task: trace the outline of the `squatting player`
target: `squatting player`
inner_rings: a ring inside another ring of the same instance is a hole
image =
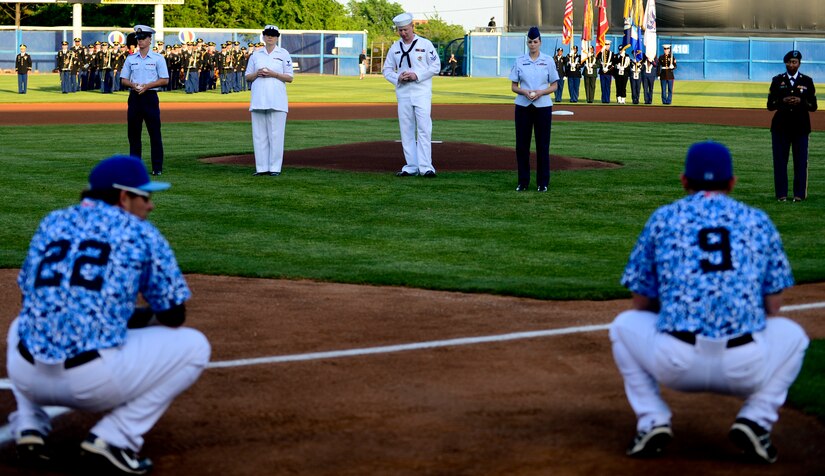
[[[195,382],[210,359],[210,346],[204,335],[193,329],[181,327],[185,319],[185,303],[191,294],[167,241],[146,218],[154,207],[150,193],[170,188],[168,183],[152,182],[139,158],[116,155],[97,164],[89,175],[89,187],[79,204],[51,213],[40,222],[17,280],[23,296],[21,311],[8,332],[7,367],[18,409],[9,416],[19,455],[23,463],[47,464],[51,456],[45,441],[52,427],[43,405],[56,405],[95,412],[108,411],[80,445],[89,465],[109,473],[144,474],[152,468],[151,460],[137,456],[144,442],[143,435],[151,429],[175,397]],[[134,312],[138,292],[152,309]]]
[[[730,151],[715,141],[691,145],[681,180],[688,196],[655,211],[646,224],[630,256],[621,282],[633,293],[633,309],[617,316],[610,329],[614,359],[624,379],[626,395],[637,417],[637,435],[626,452],[631,456],[655,456],[672,439],[671,412],[659,392],[659,384],[681,391],[731,394],[746,398],[728,434],[733,442],[758,460],[773,463],[778,454],[769,435],[778,418],[778,412],[800,370],[809,341],[801,326],[783,317],[765,318],[780,311],[782,291],[794,283],[778,231],[764,212],[749,207],[727,196],[735,184]]]

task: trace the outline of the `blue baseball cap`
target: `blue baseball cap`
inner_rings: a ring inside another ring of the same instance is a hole
[[[701,181],[723,181],[733,179],[732,157],[729,149],[725,146],[719,143],[711,141],[694,143],[688,150],[685,165],[684,175],[689,179]]]
[[[90,190],[105,190],[114,188],[131,192],[143,196],[149,196],[150,193],[169,189],[172,184],[165,182],[152,182],[141,160],[133,156],[121,155],[115,155],[100,162],[93,168],[89,176],[89,182]]]

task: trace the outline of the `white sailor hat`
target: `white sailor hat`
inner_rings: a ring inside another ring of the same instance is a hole
[[[412,23],[413,19],[412,14],[405,12],[394,17],[393,22],[396,28],[400,28],[408,25]]]
[[[606,45],[610,45],[611,44],[611,40],[607,40],[603,43]]]
[[[671,45],[669,44],[664,44],[662,45],[663,49],[670,49],[671,47]]]
[[[140,33],[152,35],[156,33],[156,31],[152,28],[148,26],[144,25],[135,25],[134,27],[134,31],[136,34],[140,34]]]

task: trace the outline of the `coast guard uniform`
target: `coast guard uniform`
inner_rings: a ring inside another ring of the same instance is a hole
[[[399,39],[389,49],[382,71],[385,78],[395,86],[398,106],[399,125],[406,164],[401,171],[414,175],[423,175],[428,172],[435,172],[432,162],[431,145],[432,122],[431,117],[432,77],[439,74],[441,67],[440,60],[433,44],[427,39],[414,35],[410,44],[405,44]],[[411,70],[418,76],[416,81],[398,81],[399,74]]]

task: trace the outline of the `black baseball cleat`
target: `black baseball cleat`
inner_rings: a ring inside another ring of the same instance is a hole
[[[162,172],[160,171],[153,171],[152,174],[154,176],[161,176],[162,174]]]
[[[417,171],[416,173],[412,173],[405,171],[402,170],[402,171],[396,173],[396,176],[401,177],[407,177],[416,176],[418,175]]]
[[[672,440],[673,436],[672,430],[669,424],[656,426],[645,432],[639,431],[627,449],[626,454],[631,457],[644,458],[659,456],[662,452],[665,446]]]
[[[515,190],[518,192],[528,191],[528,187],[524,185],[518,185]]]
[[[547,192],[548,188],[547,186],[539,186],[537,189],[538,192]]]
[[[251,175],[255,176],[268,176],[271,174],[268,172],[256,172]]]
[[[45,437],[39,430],[30,429],[21,431],[20,437],[16,439],[16,452],[21,466],[30,467],[40,467],[49,463],[51,459],[45,440]]]
[[[435,172],[430,170],[430,171],[425,172],[423,175],[424,178],[433,178],[437,177],[437,176]]]
[[[771,442],[770,432],[752,421],[744,418],[737,418],[731,427],[729,433],[729,437],[732,442],[749,456],[766,463],[773,463],[777,460],[778,452]]]
[[[151,460],[147,458],[141,458],[132,450],[111,445],[102,439],[91,433],[81,444],[81,448],[87,455],[92,457],[96,466],[109,472],[115,471],[120,474],[132,474],[141,475],[146,474],[154,468]]]

